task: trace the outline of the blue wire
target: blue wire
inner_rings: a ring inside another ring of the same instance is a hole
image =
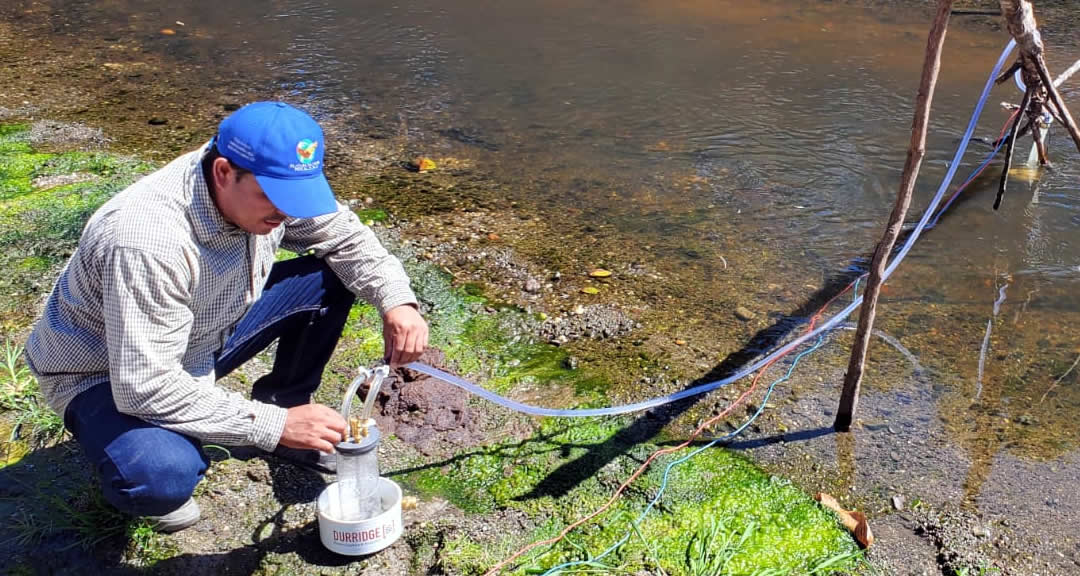
[[[599,555],[589,560],[568,562],[554,567],[545,572],[542,576],[549,576],[567,568],[598,561],[621,547],[630,537],[647,515],[659,501],[665,492],[670,472],[673,467],[686,461],[718,443],[736,436],[752,424],[762,413],[776,385],[789,379],[801,359],[805,356],[817,350],[825,342],[823,333],[813,346],[797,355],[785,375],[771,383],[758,409],[748,420],[735,430],[723,436],[718,437],[683,457],[669,463],[665,469],[659,491],[646,508],[633,523],[633,527],[622,538]]]

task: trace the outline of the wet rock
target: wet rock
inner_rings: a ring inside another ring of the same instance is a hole
[[[746,321],[752,320],[756,316],[753,312],[742,306],[740,306],[735,308],[734,314],[739,320]]]
[[[38,189],[50,189],[55,187],[62,186],[95,179],[93,174],[75,172],[71,173],[36,177],[31,182],[33,188]]]
[[[552,343],[565,343],[571,340],[585,338],[601,340],[619,337],[629,333],[637,326],[636,322],[615,306],[603,305],[582,306],[578,305],[574,310],[574,314],[560,319],[550,319],[540,324],[538,332],[541,338]]]
[[[29,132],[29,141],[32,146],[48,146],[52,148],[67,149],[96,150],[105,147],[108,141],[100,128],[94,128],[78,123],[67,123],[48,120],[42,120],[32,123]]]
[[[153,116],[148,120],[148,124],[157,126],[158,125],[164,125],[168,123],[168,119],[158,116]]]

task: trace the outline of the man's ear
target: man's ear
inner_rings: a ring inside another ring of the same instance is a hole
[[[233,167],[225,157],[219,157],[214,160],[211,171],[214,182],[214,186],[215,190],[220,191],[226,186],[232,183],[235,177]]]

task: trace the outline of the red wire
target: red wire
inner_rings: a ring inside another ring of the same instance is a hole
[[[945,207],[949,206],[958,195],[985,170],[989,166],[988,162],[961,184],[950,198],[944,205]],[[998,140],[1004,137],[1009,126],[1020,111],[1018,108],[1012,114],[1003,126]]]

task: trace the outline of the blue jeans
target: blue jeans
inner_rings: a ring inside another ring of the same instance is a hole
[[[279,338],[273,370],[253,384],[252,398],[287,407],[308,403],[320,383],[323,370],[337,344],[355,298],[322,260],[308,256],[275,263],[267,280],[262,296],[241,320],[216,361],[216,376],[223,377]],[[199,440],[156,426],[117,411],[110,386],[107,381],[76,396],[66,408],[65,423],[97,471],[105,498],[120,511],[136,516],[163,515],[180,507],[192,494],[209,463]]]

